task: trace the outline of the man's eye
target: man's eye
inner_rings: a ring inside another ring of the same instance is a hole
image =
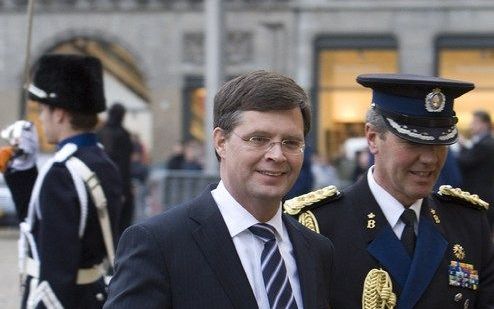
[[[254,136],[249,138],[249,141],[252,143],[262,145],[260,144],[265,144],[270,142],[270,139],[265,137],[258,136]]]
[[[300,148],[302,143],[300,141],[294,140],[284,140],[283,143],[285,146],[286,147],[290,149],[296,149]]]

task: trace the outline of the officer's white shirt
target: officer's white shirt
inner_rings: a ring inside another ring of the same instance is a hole
[[[382,187],[376,182],[373,176],[373,172],[374,166],[368,169],[367,177],[368,183],[372,194],[376,200],[383,213],[394,232],[396,236],[400,239],[405,225],[400,219],[400,217],[405,209],[405,207],[396,199]],[[420,212],[423,199],[419,199],[412,204],[409,208],[415,211],[417,219],[417,221],[414,226],[416,235],[418,231],[418,223],[420,219]]]
[[[234,199],[225,187],[221,180],[216,189],[212,190],[211,193],[218,206],[231,236],[237,252],[254,294],[260,309],[270,309],[269,302],[264,284],[260,262],[262,251],[264,247],[264,242],[252,234],[247,228],[260,222],[254,217]],[[292,245],[285,226],[282,221],[281,202],[280,200],[280,207],[274,217],[266,223],[272,226],[276,229],[276,237],[278,246],[286,266],[289,279],[298,308],[303,308],[302,298],[298,274]]]

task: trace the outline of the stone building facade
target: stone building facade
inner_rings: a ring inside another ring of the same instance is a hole
[[[494,2],[485,0],[458,1],[454,0],[344,0],[224,0],[225,28],[225,76],[230,77],[255,69],[274,70],[291,76],[311,94],[315,121],[311,141],[321,152],[331,155],[346,138],[357,135],[370,96],[354,83],[355,74],[376,71],[439,75],[474,80],[479,86],[479,94],[464,99],[488,108],[494,92],[494,30]],[[31,51],[32,64],[42,53],[53,51],[74,51],[92,54],[105,60],[105,68],[114,79],[145,104],[130,111],[136,115],[132,126],[136,131],[149,130],[145,138],[155,164],[166,159],[175,141],[192,136],[204,139],[204,133],[201,129],[204,105],[205,41],[204,1],[198,0],[37,0],[35,5]],[[0,107],[0,127],[4,126],[24,115],[26,109],[22,101],[22,90],[27,27],[26,8],[27,0],[0,0]],[[470,109],[461,112],[467,116]]]

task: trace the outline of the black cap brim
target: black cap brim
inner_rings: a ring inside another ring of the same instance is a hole
[[[389,130],[394,134],[404,139],[415,143],[435,145],[450,145],[455,143],[458,138],[458,131],[456,125],[445,127],[425,127],[408,124],[407,125],[401,124],[391,118],[382,115]]]

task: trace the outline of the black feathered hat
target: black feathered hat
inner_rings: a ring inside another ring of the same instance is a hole
[[[104,94],[102,66],[101,62],[95,57],[70,54],[49,54],[41,57],[38,61],[32,81],[28,89],[30,99],[46,104],[78,112],[91,114],[104,111],[106,107]]]

